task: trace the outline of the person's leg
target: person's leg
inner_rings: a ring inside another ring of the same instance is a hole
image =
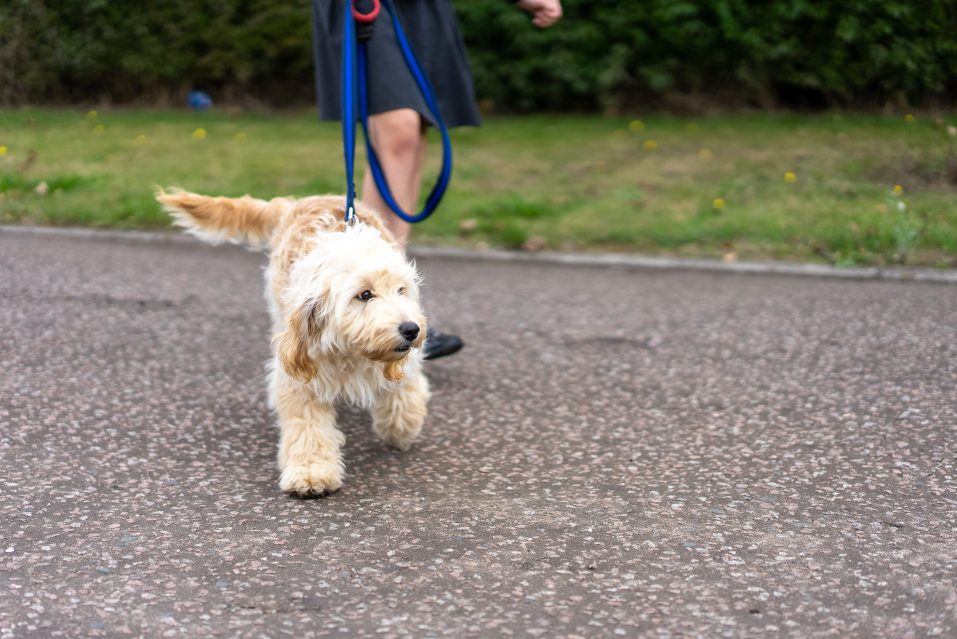
[[[421,116],[414,109],[398,109],[373,115],[369,119],[369,129],[377,155],[395,201],[408,213],[413,214],[417,212],[426,143]],[[367,165],[363,181],[361,197],[363,202],[377,211],[400,245],[405,248],[412,226],[394,214],[381,197]]]
[[[410,109],[398,109],[377,114],[369,117],[369,128],[379,161],[395,200],[407,213],[414,214],[417,210],[426,146],[426,139],[422,118],[417,111]],[[383,220],[400,245],[405,249],[411,230],[411,225],[395,215],[382,199],[367,165],[363,181],[362,196],[363,203],[379,212]],[[458,336],[443,333],[429,326],[427,333],[428,337],[424,346],[425,359],[434,359],[455,353],[462,348],[463,342]]]

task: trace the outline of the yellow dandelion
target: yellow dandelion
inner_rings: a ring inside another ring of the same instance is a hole
[[[653,140],[646,140],[643,144],[643,148],[648,151],[653,151],[657,150],[658,146],[657,141]]]
[[[90,110],[86,115],[87,120],[92,121],[93,121],[97,120],[98,116],[98,114],[96,110]]]
[[[643,131],[645,128],[645,124],[640,120],[634,120],[629,123],[629,128],[633,131]]]
[[[712,203],[714,209],[721,210],[725,208],[726,204],[725,200],[719,197],[714,199]]]
[[[787,171],[784,175],[785,182],[790,183],[794,183],[797,181],[797,177],[795,173],[791,171]]]
[[[141,145],[145,144],[147,140],[145,135],[141,134],[135,138],[135,143],[139,145]]]
[[[904,193],[904,188],[901,184],[897,184],[893,187],[892,191],[895,196],[900,196]]]
[[[710,149],[706,148],[702,148],[698,154],[700,159],[707,161],[713,160],[713,153]]]
[[[203,128],[196,128],[192,134],[193,139],[205,139],[207,136],[207,131]]]
[[[243,132],[239,132],[235,134],[234,139],[239,142],[243,142],[247,140],[247,134]]]
[[[0,156],[6,155],[8,151],[8,147],[4,145],[0,145]]]
[[[904,121],[908,123],[912,123],[915,121],[915,117],[911,114],[906,114],[904,117]]]
[[[102,124],[96,124],[98,125],[94,126],[93,131],[96,134],[102,134],[105,130],[105,126]]]

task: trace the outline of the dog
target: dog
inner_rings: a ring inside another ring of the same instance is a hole
[[[419,435],[428,410],[429,384],[422,370],[422,346],[425,339],[427,321],[419,303],[420,276],[374,211],[356,201],[354,221],[344,222],[345,198],[337,196],[271,199],[208,197],[176,189],[157,192],[157,199],[180,227],[212,244],[229,241],[269,252],[265,289],[272,323],[272,357],[267,366],[269,406],[277,413],[280,432],[278,454],[279,488],[298,497],[315,497],[338,490],[343,483],[344,467],[341,450],[345,439],[336,424],[336,404],[344,400],[371,410],[374,431],[385,443],[406,451]]]

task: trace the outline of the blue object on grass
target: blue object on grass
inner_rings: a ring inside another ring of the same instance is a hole
[[[213,105],[212,98],[206,93],[202,91],[194,90],[187,93],[187,106],[191,109],[199,111],[210,109]]]

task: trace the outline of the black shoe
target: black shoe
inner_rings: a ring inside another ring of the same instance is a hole
[[[427,333],[427,338],[423,347],[424,357],[425,360],[433,360],[453,354],[459,351],[465,345],[461,338],[455,335],[445,334],[428,326]]]

